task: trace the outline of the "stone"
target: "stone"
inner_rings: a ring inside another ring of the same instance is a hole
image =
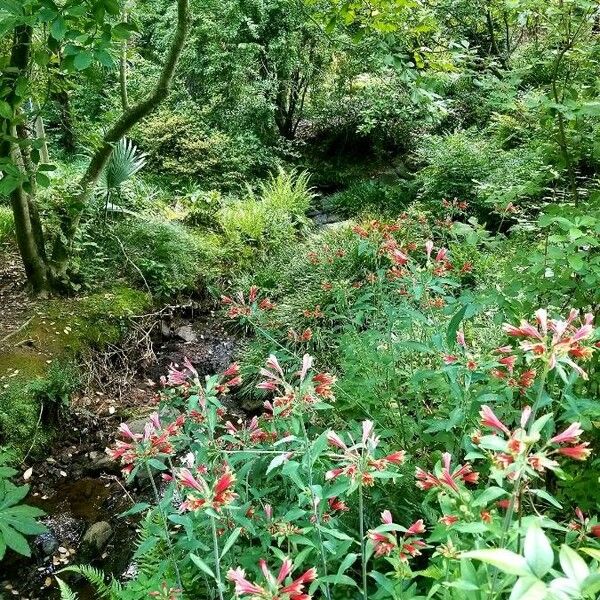
[[[193,342],[197,340],[197,335],[192,329],[191,325],[185,325],[180,327],[175,331],[175,335],[184,341],[189,343]]]
[[[92,558],[100,554],[107,544],[113,532],[111,525],[106,521],[99,521],[90,526],[84,535],[81,544],[81,554],[89,558]]]

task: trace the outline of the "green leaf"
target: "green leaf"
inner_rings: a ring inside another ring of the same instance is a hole
[[[283,453],[274,457],[270,462],[267,468],[266,475],[276,468],[287,462],[288,458],[288,453]]]
[[[239,536],[242,530],[242,527],[236,527],[230,535],[227,540],[225,544],[221,553],[221,558],[223,558],[235,543]]]
[[[1,521],[0,522],[0,535],[4,540],[5,544],[11,549],[20,554],[28,557],[32,555],[28,544],[24,536],[11,527]]]
[[[3,100],[0,100],[0,116],[4,118],[9,120],[13,118],[13,111],[9,103]]]
[[[550,542],[540,526],[538,522],[534,522],[528,527],[524,543],[524,555],[527,562],[531,569],[538,578],[543,578],[552,567],[554,560],[554,554]]]
[[[151,506],[149,503],[143,502],[134,504],[131,508],[124,512],[119,515],[120,519],[121,518],[137,514],[146,510]]]
[[[530,489],[531,493],[545,500],[557,508],[562,509],[563,507],[554,496],[553,496],[546,491],[542,489]]]
[[[73,63],[75,69],[81,71],[87,68],[91,65],[93,60],[93,56],[91,52],[85,50],[77,53],[74,58]]]
[[[198,556],[194,554],[190,554],[190,558],[195,565],[206,574],[210,576],[211,578],[215,579],[214,573],[210,567]]]
[[[535,578],[529,577],[523,577],[517,581],[512,590],[509,600],[545,600],[547,597],[547,589],[545,584],[541,581]]]
[[[493,486],[485,489],[473,502],[473,506],[485,506],[496,499],[509,493],[505,490],[497,486]]]
[[[573,550],[566,545],[562,545],[559,554],[559,560],[563,571],[567,577],[581,584],[590,573],[589,568],[583,559]]]
[[[501,548],[495,549],[484,549],[465,552],[461,554],[461,558],[469,558],[481,561],[494,566],[504,572],[512,575],[527,576],[532,576],[532,572],[528,565],[526,560],[521,556],[509,550]]]
[[[354,553],[348,553],[342,562],[337,572],[337,575],[341,575],[345,573],[345,571],[358,559],[358,554]]]
[[[52,23],[50,28],[50,32],[53,38],[58,41],[62,41],[66,33],[67,29],[66,23],[63,17],[59,15]]]
[[[587,548],[581,548],[581,551],[587,554],[594,559],[600,562],[600,549],[594,548],[589,548],[585,547]]]
[[[446,341],[449,347],[453,347],[456,343],[456,335],[460,324],[464,317],[466,312],[469,305],[465,305],[459,310],[455,314],[450,321],[447,331],[446,336]]]

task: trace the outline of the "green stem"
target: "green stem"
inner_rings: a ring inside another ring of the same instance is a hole
[[[313,489],[313,480],[312,457],[311,448],[303,416],[300,417],[300,418],[306,449],[308,460],[308,468],[309,486],[312,510],[319,540],[319,548],[323,571],[324,576],[327,577],[328,572],[327,567],[327,561],[324,550],[322,534],[320,529],[321,523],[320,517],[317,508],[316,500]],[[325,583],[325,595],[327,600],[331,600],[331,596],[330,592],[329,583]]]
[[[215,519],[213,516],[210,516],[212,533],[213,543],[213,547],[215,563],[215,576],[217,584],[219,599],[224,600],[223,593],[221,577],[221,570],[219,550],[217,531]]]
[[[513,518],[517,499],[521,497],[522,493],[522,481],[524,468],[521,469],[515,482],[513,490],[503,523],[499,547],[503,547]],[[546,381],[549,371],[549,364],[546,363],[540,379],[537,396],[529,419],[530,423],[535,422],[536,415],[541,403]],[[491,593],[491,598],[495,597],[495,590],[499,571],[496,569],[492,578]]]
[[[364,600],[368,600],[367,585],[367,573],[366,550],[366,542],[364,530],[364,510],[363,487],[361,482],[358,489],[359,507],[359,529],[361,544],[362,580],[362,591]]]
[[[183,590],[181,578],[170,535],[167,523],[167,519],[162,507],[159,493],[150,467],[148,463],[146,463],[146,468],[151,484],[165,533],[167,546],[170,554],[170,558],[173,563],[174,570],[176,575],[178,588]]]

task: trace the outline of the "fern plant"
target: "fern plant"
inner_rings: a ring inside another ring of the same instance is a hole
[[[25,536],[30,535],[38,535],[46,532],[47,528],[35,520],[45,514],[41,509],[20,503],[28,494],[30,485],[16,486],[9,479],[17,474],[16,470],[9,467],[0,465],[0,562],[3,558],[8,547],[17,553],[27,556],[31,556],[31,551]]]
[[[93,587],[99,600],[117,600],[122,597],[123,589],[122,584],[112,577],[107,583],[105,574],[98,569],[89,565],[72,565],[61,570],[61,573],[66,572],[70,572],[78,574],[84,577]],[[62,580],[56,577],[62,595],[64,589],[68,589],[67,595],[62,597],[62,600],[69,600],[72,598],[68,593],[73,593],[67,585]]]

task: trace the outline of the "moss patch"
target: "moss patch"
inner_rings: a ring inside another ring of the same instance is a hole
[[[141,313],[150,306],[150,297],[145,293],[124,287],[118,287],[108,291],[74,299],[54,299],[37,306],[36,313],[26,325],[6,342],[5,348],[0,349],[0,446],[8,445],[15,449],[17,458],[32,445],[40,449],[49,440],[51,423],[78,385],[78,378],[73,366],[74,360],[80,352],[90,348],[102,349],[107,343],[117,343],[126,330],[128,317]],[[37,427],[42,402],[44,406],[43,422]]]

